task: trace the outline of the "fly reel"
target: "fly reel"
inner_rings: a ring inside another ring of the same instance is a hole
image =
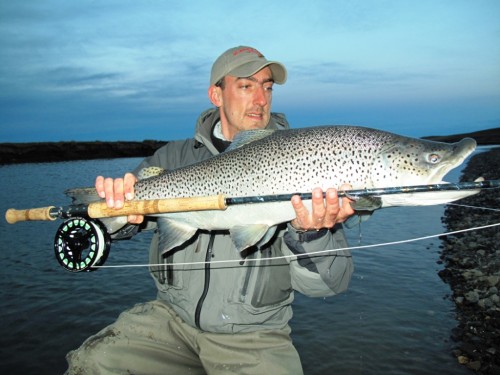
[[[111,240],[106,228],[98,221],[94,221],[81,217],[74,217],[65,221],[59,228],[55,236],[54,242],[55,256],[61,266],[67,270],[73,272],[92,271],[98,269],[94,267],[103,265],[107,258],[110,250]]]

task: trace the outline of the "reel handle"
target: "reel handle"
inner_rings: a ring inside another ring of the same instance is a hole
[[[55,208],[54,206],[48,206],[50,207],[34,208],[21,210],[13,209],[8,209],[5,215],[6,221],[10,224],[14,224],[20,221],[34,221],[38,220],[47,221],[52,221],[58,218],[51,215],[51,210]]]

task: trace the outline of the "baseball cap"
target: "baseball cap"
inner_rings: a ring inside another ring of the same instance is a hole
[[[254,48],[246,46],[239,46],[227,50],[217,58],[212,67],[210,81],[210,85],[215,84],[226,75],[230,75],[236,77],[249,77],[256,73],[268,65],[271,70],[274,82],[278,84],[284,84],[287,78],[287,72],[285,66],[279,62],[267,60],[259,51]]]

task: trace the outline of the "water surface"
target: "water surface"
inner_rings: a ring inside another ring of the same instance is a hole
[[[456,326],[454,306],[449,299],[450,289],[436,274],[443,267],[438,264],[440,240],[436,238],[398,245],[352,250],[356,269],[348,292],[335,297],[314,299],[297,294],[292,325],[294,341],[301,355],[306,374],[468,374],[467,370],[459,366],[451,353],[454,344],[450,339],[450,330]],[[61,221],[8,224],[2,219],[0,223],[0,249],[2,269],[0,276],[1,323],[0,330],[0,371],[6,374],[62,374],[66,368],[65,354],[80,345],[84,339],[115,320],[119,313],[137,303],[153,299],[157,293],[146,267],[110,269],[87,273],[68,273],[59,266],[53,255],[53,238]],[[138,165],[140,158],[13,165],[0,167],[0,210],[3,214],[9,207],[22,208],[70,204],[63,192],[68,188],[92,185],[96,174],[118,176]],[[440,220],[443,212],[443,206],[416,208],[396,208],[381,210],[359,228],[348,230],[351,245],[366,245],[401,240],[440,233],[444,230]],[[146,264],[150,234],[142,234],[131,240],[113,243],[107,264]],[[457,181],[457,173],[448,180]]]

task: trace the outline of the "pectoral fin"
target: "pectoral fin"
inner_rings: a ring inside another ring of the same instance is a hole
[[[240,252],[252,246],[257,245],[262,245],[269,240],[273,236],[276,229],[275,227],[270,227],[265,224],[255,224],[253,225],[237,226],[230,228],[230,234],[236,249]]]
[[[72,199],[72,203],[76,205],[81,204],[89,204],[98,201],[102,200],[98,195],[94,187],[88,187],[84,188],[77,188],[67,189],[65,192],[66,195]]]
[[[360,225],[363,222],[369,219],[373,213],[373,211],[357,211],[357,212],[346,220],[343,224],[346,228],[351,229],[355,227]]]
[[[271,226],[273,227],[269,227],[268,231],[266,233],[256,245],[258,247],[260,247],[264,245],[269,242],[274,235],[276,231],[277,227],[275,226]]]
[[[170,219],[164,218],[159,218],[158,221],[159,236],[160,236],[159,242],[159,246],[163,254],[164,254],[176,247],[181,245],[186,242],[194,236],[198,229],[187,224],[182,222]]]
[[[370,218],[374,211],[382,207],[382,200],[380,197],[372,196],[359,197],[353,196],[349,196],[350,200],[351,199],[355,201],[350,203],[351,207],[357,212],[344,222],[344,226],[350,229],[354,227],[359,225]]]
[[[354,200],[355,201],[351,203],[351,206],[354,210],[359,211],[373,211],[382,207],[382,198],[375,196],[366,196],[362,197],[348,197]]]
[[[87,205],[91,203],[104,200],[99,197],[94,187],[90,187],[86,188],[74,188],[66,190],[65,194],[72,199],[72,204],[77,205]],[[127,216],[119,216],[121,217],[103,218],[99,219],[100,222],[104,224],[109,234],[114,234],[127,225]],[[115,238],[112,236],[114,240]]]

